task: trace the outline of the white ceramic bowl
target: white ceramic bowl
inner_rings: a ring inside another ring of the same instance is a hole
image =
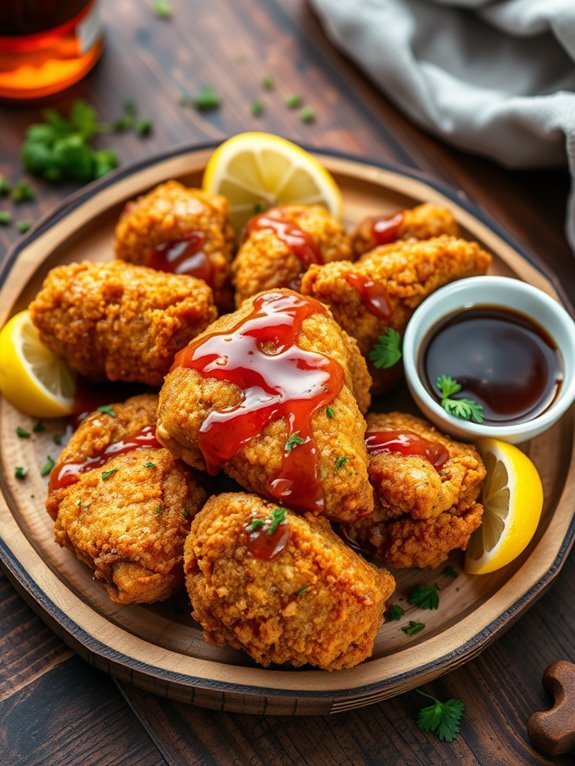
[[[560,304],[541,290],[514,278],[494,276],[485,276],[462,279],[440,288],[423,301],[410,319],[403,340],[403,356],[406,379],[412,395],[424,415],[442,430],[462,439],[473,440],[483,436],[490,436],[514,443],[520,443],[536,436],[554,424],[567,410],[575,399],[575,322]],[[418,361],[422,344],[430,330],[443,318],[453,313],[477,305],[497,306],[514,310],[529,317],[546,330],[557,346],[563,363],[563,380],[558,394],[549,407],[538,415],[523,422],[510,423],[478,424],[457,418],[447,413],[427,389],[418,374]]]

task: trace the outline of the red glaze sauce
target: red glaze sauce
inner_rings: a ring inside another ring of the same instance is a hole
[[[265,230],[270,231],[290,249],[306,267],[315,264],[323,264],[323,258],[320,250],[313,236],[299,227],[296,223],[287,218],[281,209],[271,210],[250,219],[247,225],[248,233]]]
[[[196,370],[203,378],[224,380],[239,387],[243,393],[239,404],[224,410],[213,409],[203,423],[199,435],[199,444],[209,473],[215,474],[250,440],[261,433],[267,424],[281,418],[285,419],[288,437],[279,474],[268,483],[267,492],[272,498],[285,499],[292,507],[319,512],[324,508],[324,497],[319,479],[318,450],[312,433],[311,420],[313,414],[333,401],[343,386],[344,372],[340,364],[322,354],[302,349],[296,343],[304,319],[316,313],[326,314],[326,308],[316,300],[290,292],[268,292],[256,298],[251,313],[227,331],[214,333],[192,342],[177,354],[172,368],[180,366]]]
[[[359,294],[364,305],[369,312],[381,320],[388,321],[391,317],[391,308],[388,295],[384,287],[368,277],[354,273],[350,273],[345,276],[346,280]]]
[[[388,244],[397,240],[399,235],[399,228],[403,222],[404,216],[402,211],[390,217],[382,216],[376,216],[369,219],[371,227],[371,233],[373,240],[377,246]]]
[[[288,522],[284,521],[277,525],[274,531],[270,534],[270,523],[268,519],[261,528],[260,527],[255,530],[250,530],[250,524],[246,525],[247,537],[247,547],[251,554],[256,558],[269,561],[277,557],[286,547],[290,537],[290,527]]]
[[[396,452],[406,455],[416,455],[427,459],[438,471],[449,458],[449,453],[442,443],[430,441],[418,434],[408,430],[386,430],[384,431],[372,431],[366,433],[365,441],[368,455],[373,456],[388,452]]]
[[[145,260],[145,265],[156,270],[179,274],[189,275],[202,279],[212,287],[214,278],[214,268],[209,258],[203,250],[206,239],[204,232],[199,230],[190,232],[185,238],[160,243],[148,254]]]
[[[101,467],[113,458],[136,449],[149,448],[161,448],[161,444],[157,440],[155,436],[155,426],[150,425],[144,427],[134,435],[110,444],[100,453],[79,462],[70,462],[64,463],[56,470],[52,471],[49,483],[49,492],[72,485],[77,482],[79,474]]]

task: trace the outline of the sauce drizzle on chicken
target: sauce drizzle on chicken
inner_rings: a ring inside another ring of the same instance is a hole
[[[392,312],[388,295],[384,287],[373,280],[363,275],[357,274],[352,272],[346,275],[346,281],[358,292],[363,303],[369,312],[381,320],[388,321],[391,317]]]
[[[370,219],[371,233],[376,246],[386,245],[397,240],[400,227],[404,219],[404,212],[400,212],[390,217],[384,216],[375,216]]]
[[[176,354],[174,365],[196,370],[202,377],[228,381],[241,389],[241,399],[236,405],[223,409],[212,409],[199,431],[199,444],[209,473],[215,474],[248,442],[270,423],[280,418],[284,419],[288,429],[280,471],[268,484],[267,491],[271,497],[286,500],[291,507],[319,512],[324,508],[324,497],[318,474],[318,453],[312,430],[311,419],[314,413],[332,402],[343,386],[344,373],[340,364],[324,355],[301,348],[296,342],[304,320],[315,313],[326,313],[325,307],[317,301],[291,292],[268,292],[256,298],[251,313],[228,331],[210,334],[193,342]]]
[[[415,455],[427,459],[438,471],[449,458],[449,453],[442,443],[431,441],[412,431],[384,430],[386,431],[369,431],[366,435],[365,441],[368,454],[372,456],[387,452],[396,452],[406,455]]]
[[[248,233],[256,231],[270,231],[292,251],[306,267],[315,264],[323,264],[323,258],[320,250],[313,236],[299,227],[296,223],[285,216],[281,209],[273,209],[250,219],[247,225]]]
[[[209,285],[213,285],[215,270],[209,258],[203,250],[207,238],[203,231],[197,230],[187,234],[185,238],[161,243],[149,252],[145,260],[145,265],[156,270],[178,274],[187,275],[202,279]]]

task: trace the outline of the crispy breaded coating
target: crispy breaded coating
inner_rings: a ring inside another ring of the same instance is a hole
[[[113,406],[114,416],[97,410],[85,419],[62,452],[53,470],[46,506],[55,523],[55,539],[60,545],[68,548],[94,571],[94,579],[103,583],[111,600],[119,604],[148,603],[165,599],[183,585],[183,547],[192,519],[207,498],[198,481],[198,474],[159,446],[133,449],[94,463],[91,469],[77,474],[77,482],[58,488],[58,479],[64,466],[101,456],[109,446],[126,440],[155,423],[157,396],[145,393]]]
[[[368,414],[366,438],[371,434],[385,432],[413,433],[434,444],[442,445],[449,457],[437,470],[427,458],[416,455],[409,455],[391,451],[371,455],[369,462],[369,475],[378,503],[378,518],[385,520],[408,514],[414,519],[430,519],[454,507],[461,511],[473,504],[479,495],[486,472],[482,459],[473,445],[457,441],[439,432],[426,420],[406,413],[392,412]]]
[[[459,227],[452,213],[449,209],[429,203],[425,203],[414,207],[383,216],[371,216],[361,221],[351,234],[353,253],[358,257],[382,244],[387,244],[398,240],[415,239],[421,240],[444,235],[459,236]]]
[[[265,228],[249,230],[248,224],[247,237],[241,246],[232,265],[232,272],[236,293],[236,305],[240,306],[245,299],[265,290],[281,287],[288,287],[297,291],[301,277],[307,266],[290,247],[288,238],[280,236],[277,232]],[[278,213],[286,221],[298,228],[311,237],[323,263],[352,258],[352,253],[350,240],[342,225],[323,206],[297,206],[293,205],[274,208],[261,215]]]
[[[353,521],[370,514],[373,509],[372,491],[367,474],[367,455],[364,442],[365,422],[361,414],[369,403],[370,380],[365,363],[354,342],[337,325],[323,306],[287,290],[276,290],[247,301],[234,314],[221,317],[187,348],[200,357],[206,353],[217,379],[188,366],[175,365],[167,376],[160,395],[157,434],[159,440],[177,456],[202,471],[208,468],[206,456],[201,447],[201,441],[213,422],[224,418],[223,441],[234,443],[240,433],[244,438],[221,463],[223,470],[246,489],[271,498],[280,496],[271,489],[287,460],[300,459],[302,438],[295,432],[296,441],[288,445],[288,423],[297,411],[297,402],[310,399],[309,378],[300,368],[282,366],[291,349],[278,354],[276,345],[271,343],[241,357],[239,363],[247,365],[258,375],[268,376],[267,382],[246,383],[245,388],[232,381],[237,362],[229,361],[227,351],[242,348],[246,337],[243,325],[257,314],[259,301],[277,305],[292,301],[314,312],[305,318],[291,348],[298,354],[308,352],[324,366],[333,364],[336,372],[343,373],[342,384],[336,396],[304,418],[315,443],[316,483],[323,500],[322,509],[311,502],[312,487],[294,478],[283,498],[300,509],[321,512],[331,519]],[[255,413],[261,402],[267,403],[270,390],[278,406],[288,408],[245,435],[240,422],[233,418],[244,410]],[[215,333],[221,340],[220,350],[204,350],[206,344],[210,344]],[[290,314],[280,312],[278,322],[288,322]],[[297,494],[306,496],[300,505],[293,499]],[[291,391],[287,399],[283,391]],[[231,372],[224,372],[227,364]]]
[[[436,468],[426,457],[395,452],[370,454],[369,477],[374,488],[375,510],[372,516],[355,524],[342,526],[343,535],[362,550],[396,568],[435,567],[448,558],[450,552],[455,549],[465,550],[472,532],[480,526],[484,507],[477,501],[486,473],[485,467],[478,452],[472,445],[458,442],[440,433],[426,420],[407,414],[395,412],[386,414],[369,414],[366,438],[378,432],[394,432],[415,434],[447,451],[446,461]]]
[[[229,492],[210,499],[195,519],[185,545],[185,564],[186,584],[193,607],[193,616],[202,626],[207,640],[220,646],[228,645],[245,650],[259,665],[287,664],[297,667],[308,664],[331,671],[355,666],[371,654],[376,633],[383,621],[385,602],[394,591],[395,581],[389,573],[366,562],[337,537],[326,520],[307,514],[303,517],[288,510],[284,524],[289,537],[282,550],[273,558],[257,558],[250,549],[249,535],[267,534],[266,529],[250,532],[255,519],[263,521],[270,518],[276,506],[254,495]]]
[[[491,262],[491,256],[476,243],[447,236],[425,240],[397,242],[371,251],[354,263],[340,262],[310,267],[302,278],[301,292],[328,304],[335,319],[342,328],[357,340],[361,352],[367,357],[378,340],[391,327],[402,335],[413,311],[426,297],[441,286],[460,278],[485,274]],[[375,312],[357,288],[349,282],[355,277],[375,283],[384,293],[389,310],[388,318]],[[389,389],[390,381],[397,382],[397,369],[377,369],[370,361],[369,368],[374,380],[374,391],[381,392]]]
[[[42,342],[56,354],[66,360],[71,368],[91,379],[142,383],[152,386],[160,386],[176,352],[214,320],[217,314],[210,288],[202,281],[192,277],[169,274],[119,261],[105,263],[74,263],[57,267],[49,272],[39,293],[30,305],[31,317],[39,331]]]
[[[229,220],[229,206],[225,197],[194,188],[189,188],[174,180],[161,184],[135,200],[127,203],[116,227],[115,234],[115,255],[119,259],[140,265],[151,266],[150,260],[152,252],[159,246],[199,237],[203,241],[199,249],[207,257],[209,264],[207,270],[203,261],[197,263],[191,275],[206,278],[213,291],[216,304],[223,310],[231,310],[233,306],[233,293],[230,281],[230,263],[235,240],[235,232]]]

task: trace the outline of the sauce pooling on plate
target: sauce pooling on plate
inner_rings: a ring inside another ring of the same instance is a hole
[[[198,230],[189,233],[186,237],[182,239],[159,243],[147,256],[145,260],[145,265],[160,271],[192,276],[203,280],[212,287],[214,279],[214,268],[209,258],[203,250],[205,245],[206,237],[203,231]]]
[[[239,401],[225,408],[212,410],[203,423],[199,435],[199,444],[209,473],[215,474],[247,443],[273,421],[283,418],[288,429],[280,471],[268,484],[267,491],[271,497],[285,499],[292,507],[319,512],[324,508],[324,499],[319,477],[318,449],[312,433],[311,418],[317,410],[333,402],[343,386],[344,372],[339,363],[322,354],[301,348],[297,341],[304,320],[316,313],[327,314],[325,307],[316,300],[290,292],[268,292],[256,298],[251,312],[230,329],[210,334],[192,342],[176,355],[174,365],[196,370],[204,378],[222,380],[236,385],[240,391]]]
[[[456,397],[471,398],[483,406],[485,423],[510,423],[521,422],[535,417],[547,409],[557,396],[563,379],[562,361],[555,343],[545,330],[528,317],[513,310],[483,304],[446,316],[434,326],[423,343],[419,360],[420,374],[428,390],[439,399],[436,383],[438,375],[450,375],[463,387]]]
[[[394,452],[406,455],[414,455],[425,458],[438,470],[442,467],[449,458],[449,453],[442,443],[431,441],[412,431],[406,430],[386,430],[384,431],[368,431],[364,439],[369,457],[383,453]]]
[[[294,255],[307,267],[313,264],[323,264],[323,257],[315,239],[312,235],[300,228],[296,223],[285,216],[281,209],[275,209],[251,218],[247,225],[247,229],[249,233],[260,230],[273,232],[276,237],[285,244]]]

